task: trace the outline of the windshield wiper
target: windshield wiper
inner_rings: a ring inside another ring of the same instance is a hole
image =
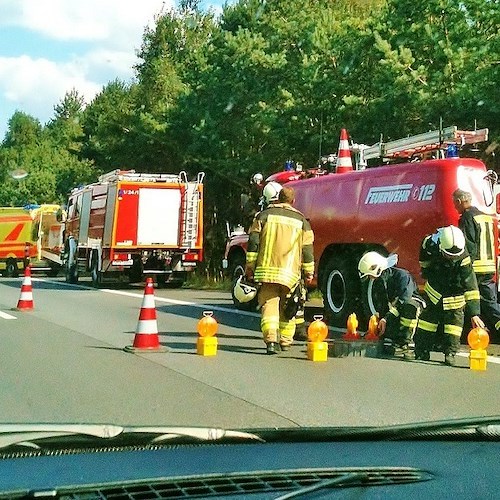
[[[159,444],[166,441],[173,440],[184,442],[204,442],[221,441],[225,442],[264,441],[258,435],[248,432],[205,427],[189,427],[121,426],[106,424],[0,424],[0,449],[15,445],[40,449],[45,442],[52,444],[78,445],[90,440],[95,444],[95,440],[106,442],[107,445],[114,444],[124,445],[132,443],[137,444]]]
[[[304,487],[278,497],[274,500],[283,500],[291,498],[303,496],[309,493],[335,486],[346,486],[354,482],[359,482],[369,477],[365,472],[350,472],[337,477],[320,481],[310,486]]]
[[[267,442],[315,442],[368,440],[373,441],[412,439],[410,440],[452,439],[500,440],[500,416],[488,416],[462,419],[455,419],[384,426],[342,427],[322,427],[266,429],[255,431],[259,436]]]

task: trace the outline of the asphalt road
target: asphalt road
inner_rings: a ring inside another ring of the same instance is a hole
[[[83,285],[69,285],[57,280],[33,278],[33,311],[16,311],[22,279],[0,278],[0,331],[1,343],[0,422],[92,422],[128,425],[187,425],[232,428],[367,425],[383,425],[484,415],[500,415],[498,392],[500,369],[497,346],[490,347],[487,371],[470,371],[467,347],[459,358],[459,367],[452,368],[442,365],[443,354],[434,353],[430,362],[378,359],[362,356],[330,357],[325,363],[307,360],[305,343],[297,343],[290,351],[274,356],[266,356],[259,329],[259,315],[234,310],[229,293],[209,291],[154,289],[159,342],[166,352],[127,352],[124,348],[133,344],[144,293],[143,287],[94,289]],[[208,309],[219,322],[217,356],[206,357],[196,354],[197,322]]]

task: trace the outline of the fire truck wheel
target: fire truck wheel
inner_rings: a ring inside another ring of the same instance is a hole
[[[245,256],[242,252],[241,254],[234,254],[230,257],[229,262],[229,274],[233,283],[241,276],[245,273]]]
[[[47,271],[47,275],[50,277],[56,277],[58,274],[61,268],[61,266],[59,265],[51,265],[49,271]]]
[[[65,266],[66,282],[76,284],[78,281],[78,272],[76,263],[74,264]]]
[[[142,262],[140,258],[134,258],[132,267],[128,270],[129,282],[132,283],[140,283],[143,277],[143,266]]]
[[[101,284],[102,278],[102,274],[98,269],[98,263],[97,256],[92,258],[90,273],[91,278],[92,282],[92,286],[97,287]]]
[[[18,270],[17,263],[16,259],[10,258],[9,258],[6,263],[6,267],[5,274],[7,277],[17,277],[18,275]]]
[[[344,257],[333,256],[329,258],[322,273],[324,279],[322,280],[321,289],[323,297],[325,313],[331,325],[341,327],[345,327],[348,317],[351,313],[356,312],[359,321],[362,314],[359,307],[360,287],[360,282],[355,263],[357,259],[351,259]]]
[[[387,313],[388,307],[387,308],[388,300],[386,291],[384,285],[381,280],[369,280],[363,284],[362,295],[366,314],[370,316],[378,312],[381,318]]]

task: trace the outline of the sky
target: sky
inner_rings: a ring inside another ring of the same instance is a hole
[[[176,0],[0,0],[0,142],[4,139],[9,120],[16,110],[29,114],[45,125],[54,115],[54,107],[61,102],[66,93],[75,88],[88,104],[107,83],[116,79],[128,82],[134,77],[133,66],[137,61],[136,54],[140,47],[145,27],[154,25],[154,17],[177,6]],[[205,0],[200,3],[204,10],[212,9],[219,14],[225,0]]]

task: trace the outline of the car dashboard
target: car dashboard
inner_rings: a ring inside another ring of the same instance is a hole
[[[280,498],[437,498],[497,498],[500,484],[499,446],[497,440],[470,440],[434,439],[386,441],[359,440],[280,442],[166,444],[122,447],[106,446],[84,449],[65,449],[5,451],[0,460],[0,497],[10,499],[44,497],[82,499],[225,498],[275,499]]]

